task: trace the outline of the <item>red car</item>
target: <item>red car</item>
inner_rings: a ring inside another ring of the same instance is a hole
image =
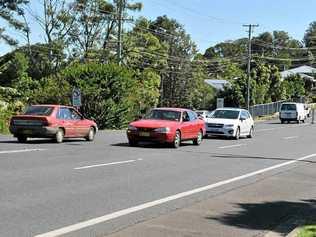
[[[88,141],[93,141],[98,128],[95,122],[84,118],[75,108],[67,106],[57,105],[33,105],[28,107],[24,114],[12,117],[10,123],[10,132],[17,138],[19,142],[26,142],[28,138],[51,138],[55,139],[57,143],[62,143],[64,138],[84,138]]]
[[[172,144],[173,148],[178,148],[182,141],[188,140],[192,140],[195,145],[200,145],[205,134],[205,125],[203,120],[199,119],[196,113],[192,111],[187,109],[169,108],[157,108],[150,111],[143,119],[136,121],[130,123],[128,127],[127,133],[128,141],[131,146],[137,146],[140,141],[149,141],[161,143],[165,143]]]

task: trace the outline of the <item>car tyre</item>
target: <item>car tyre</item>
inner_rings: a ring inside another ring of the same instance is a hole
[[[281,123],[282,124],[286,123],[285,122],[282,118]]]
[[[64,139],[64,133],[63,129],[58,129],[58,130],[55,136],[55,139],[57,143],[62,143]]]
[[[129,146],[134,147],[138,146],[138,142],[134,140],[129,140],[129,142],[128,140]]]
[[[238,127],[236,132],[235,139],[235,140],[239,140],[240,138],[240,128]]]
[[[85,138],[86,140],[92,142],[94,140],[95,136],[95,130],[92,126],[89,130],[88,134]]]
[[[196,139],[193,140],[193,144],[199,146],[202,142],[203,138],[203,134],[202,131],[199,131],[199,132]]]
[[[250,130],[249,135],[248,134],[247,138],[253,138],[254,134],[254,128],[253,126]]]
[[[19,143],[23,143],[27,142],[27,137],[23,135],[19,135],[18,137],[17,135],[17,139]]]
[[[174,148],[179,148],[181,143],[181,134],[179,130],[177,130],[175,134],[174,140],[172,145],[173,145]]]

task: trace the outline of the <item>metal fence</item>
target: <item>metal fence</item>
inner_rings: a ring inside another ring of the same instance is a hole
[[[290,100],[284,100],[271,103],[255,105],[250,107],[249,110],[249,111],[253,117],[263,116],[275,114],[275,113],[279,112],[282,103],[287,102],[292,102],[303,103],[305,102],[305,98],[303,97],[299,97],[301,98],[298,98]]]
[[[284,101],[279,101],[277,102],[270,103],[266,104],[262,104],[256,105],[250,107],[249,111],[253,117],[255,117],[269,115],[279,112],[281,106]]]

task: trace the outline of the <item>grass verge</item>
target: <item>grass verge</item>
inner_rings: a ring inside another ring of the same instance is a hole
[[[297,237],[316,237],[316,225],[307,225],[299,229],[299,231]]]

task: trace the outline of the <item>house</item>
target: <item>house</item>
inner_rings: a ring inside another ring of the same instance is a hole
[[[225,86],[230,84],[229,81],[225,80],[215,79],[211,80],[213,79],[207,79],[209,80],[205,80],[205,84],[206,83],[211,86],[217,91],[223,91]]]
[[[307,80],[313,82],[313,84],[316,84],[316,81],[314,75],[316,75],[316,68],[311,67],[306,65],[302,66],[288,70],[283,71],[279,74],[281,74],[282,81],[283,80],[290,76],[295,75],[299,75],[302,79]]]

